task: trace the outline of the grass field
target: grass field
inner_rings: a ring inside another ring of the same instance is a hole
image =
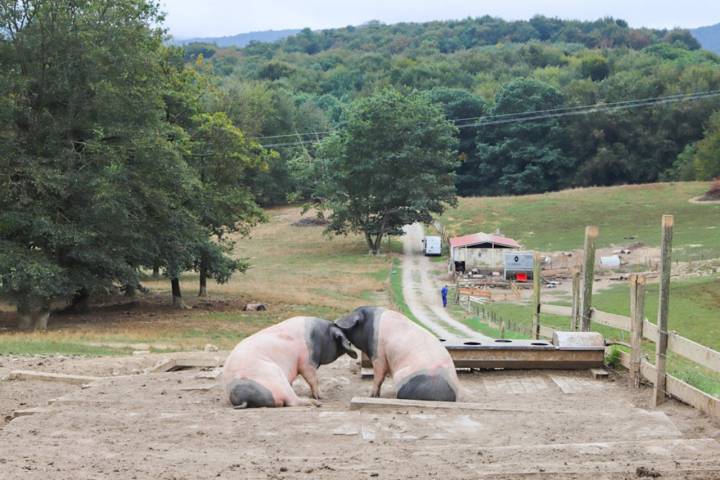
[[[254,230],[252,238],[238,240],[236,255],[250,259],[252,266],[246,274],[236,275],[225,286],[209,282],[209,301],[197,298],[197,275],[187,274],[181,278],[184,297],[195,308],[179,311],[170,308],[169,281],[148,279],[142,283],[155,293],[148,297],[138,296],[139,304],[134,306],[93,309],[86,315],[52,315],[49,331],[26,333],[9,330],[0,334],[0,354],[38,354],[121,355],[130,354],[140,344],[157,351],[202,349],[208,343],[223,349],[231,348],[242,338],[277,321],[297,315],[311,315],[333,319],[360,305],[372,304],[389,305],[388,280],[392,263],[392,255],[370,257],[364,240],[357,236],[326,238],[321,227],[296,227],[291,225],[300,218],[300,207],[286,207],[269,210],[270,221]],[[269,307],[268,312],[241,312],[241,306],[250,301],[266,303]],[[4,304],[2,314],[6,327],[11,327],[13,321],[8,306]],[[391,242],[390,250],[397,250],[399,243]]]
[[[714,349],[720,351],[720,276],[715,276],[671,281],[671,290],[668,325],[670,330],[676,331],[683,336]],[[598,293],[592,297],[595,308],[604,311],[629,316],[629,286],[624,283]],[[650,322],[656,323],[659,293],[657,283],[649,283],[646,290],[645,313]]]
[[[642,242],[649,246],[658,246],[660,239],[660,219],[663,214],[675,214],[674,253],[677,259],[700,259],[720,257],[720,205],[704,205],[688,202],[706,191],[709,184],[700,182],[681,182],[660,184],[580,189],[526,196],[460,199],[459,206],[447,212],[439,219],[453,235],[479,232],[493,232],[497,229],[520,242],[525,248],[546,251],[563,251],[582,247],[585,226],[591,223],[600,227],[599,246],[624,245],[635,242]]]

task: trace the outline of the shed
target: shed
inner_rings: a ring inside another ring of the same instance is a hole
[[[450,239],[450,246],[451,266],[456,271],[464,271],[474,269],[478,269],[482,271],[502,271],[504,267],[504,254],[510,251],[520,250],[520,245],[517,241],[497,234],[476,233]]]

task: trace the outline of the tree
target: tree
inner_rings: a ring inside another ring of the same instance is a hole
[[[437,88],[430,91],[430,97],[432,101],[440,105],[449,120],[454,122],[459,125],[463,125],[477,123],[480,117],[486,114],[489,108],[486,102],[480,97],[471,93],[461,89],[441,88]],[[475,152],[475,142],[477,134],[477,128],[473,127],[465,127],[460,129],[458,134],[459,144],[458,149],[462,157],[465,158],[473,156]]]
[[[666,181],[692,181],[696,179],[697,173],[695,169],[694,160],[697,153],[697,149],[696,144],[692,143],[687,145],[683,151],[678,156],[672,167],[665,171],[661,176],[661,180]]]
[[[580,64],[580,72],[583,78],[589,78],[593,81],[601,81],[608,77],[610,73],[610,66],[608,60],[600,54],[596,53],[591,53],[582,57]]]
[[[261,168],[266,154],[257,142],[246,139],[242,131],[233,125],[225,113],[219,112],[212,114],[200,114],[193,119],[196,125],[193,131],[192,163],[197,172],[200,182],[200,190],[195,199],[194,207],[198,213],[200,223],[215,240],[216,244],[208,243],[201,248],[196,267],[199,273],[199,296],[207,296],[207,277],[211,276],[221,283],[228,280],[233,271],[246,271],[247,263],[226,258],[222,253],[231,250],[232,243],[226,234],[237,232],[246,235],[252,226],[265,219],[263,212],[257,205],[247,183],[247,172]]]
[[[417,222],[431,222],[433,214],[441,214],[447,205],[456,204],[453,169],[457,166],[456,139],[457,129],[444,118],[443,111],[431,102],[426,95],[415,92],[407,94],[389,89],[351,104],[345,123],[338,132],[326,139],[320,147],[318,163],[324,175],[318,189],[318,196],[324,200],[324,208],[330,210],[328,232],[337,235],[360,233],[364,235],[371,254],[378,254],[384,235],[401,235],[403,226]]]
[[[9,84],[9,96],[5,96],[8,122],[3,122],[0,193],[0,292],[16,301],[21,327],[46,327],[51,300],[74,297],[82,298],[93,292],[109,292],[117,285],[137,284],[137,269],[145,259],[142,220],[146,205],[139,206],[127,196],[117,197],[110,192],[119,192],[129,165],[142,161],[142,145],[155,144],[163,138],[160,92],[163,84],[159,69],[163,32],[157,25],[161,18],[156,3],[137,0],[24,1],[2,0],[0,4],[0,69]],[[135,181],[137,188],[149,188],[151,177]]]
[[[235,126],[224,112],[203,113],[203,103],[217,105],[216,92],[203,72],[207,67],[201,60],[188,67],[180,60],[181,49],[169,49],[163,64],[166,81],[164,93],[165,117],[177,132],[168,136],[177,147],[187,168],[189,190],[181,187],[170,190],[179,195],[174,202],[179,210],[176,214],[153,219],[150,224],[163,223],[163,235],[158,236],[158,254],[152,266],[158,270],[163,266],[171,284],[173,306],[184,308],[179,277],[184,270],[196,270],[199,274],[199,296],[207,296],[207,278],[213,278],[220,283],[227,282],[233,273],[246,271],[248,262],[230,256],[234,243],[227,234],[238,232],[247,236],[251,227],[264,219],[264,215],[256,204],[250,187],[249,174],[264,167],[264,158],[273,158],[254,141],[247,139],[241,130]]]
[[[720,176],[720,112],[713,114],[706,128],[704,138],[697,143],[696,150],[693,163],[696,171],[696,179],[701,180],[710,180]]]
[[[476,158],[464,163],[459,181],[460,194],[523,194],[557,189],[574,166],[561,147],[562,131],[558,119],[550,118],[537,121],[509,123],[481,128],[478,137]],[[532,79],[520,79],[508,83],[498,95],[493,113],[505,119],[528,117],[527,112],[537,112],[560,108],[564,102],[562,94],[552,86]]]
[[[0,0],[0,177],[0,293],[15,300],[21,328],[46,328],[52,300],[70,300],[74,308],[82,309],[91,294],[135,289],[141,268],[162,268],[172,283],[173,303],[182,306],[179,277],[183,271],[197,269],[221,282],[247,265],[228,256],[232,244],[219,237],[221,232],[244,231],[256,221],[259,212],[241,179],[247,166],[257,164],[257,145],[246,140],[224,115],[202,116],[201,98],[208,89],[198,60],[197,68],[184,65],[182,50],[164,47],[158,4],[147,0],[92,0],[24,1]],[[202,162],[193,154],[203,151]]]

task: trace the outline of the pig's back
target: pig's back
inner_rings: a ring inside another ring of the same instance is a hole
[[[396,312],[385,311],[379,321],[378,353],[384,356],[387,361],[389,369],[394,381],[421,370],[433,371],[440,369],[455,368],[451,358],[443,345],[434,335],[411,321],[406,317]]]
[[[297,375],[297,366],[306,361],[309,354],[305,334],[306,317],[294,317],[257,332],[239,343],[230,354],[225,363],[223,371],[223,378],[227,383],[233,378],[248,378],[253,379],[262,378],[271,373],[278,373],[278,369],[289,379],[294,379]]]

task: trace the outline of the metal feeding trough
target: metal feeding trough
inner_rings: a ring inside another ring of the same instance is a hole
[[[446,347],[454,361],[456,368],[500,369],[586,369],[603,367],[605,347],[603,336],[596,332],[555,332],[552,342],[539,340],[521,340],[499,339],[488,341],[471,339],[465,340],[451,340],[439,339]]]

